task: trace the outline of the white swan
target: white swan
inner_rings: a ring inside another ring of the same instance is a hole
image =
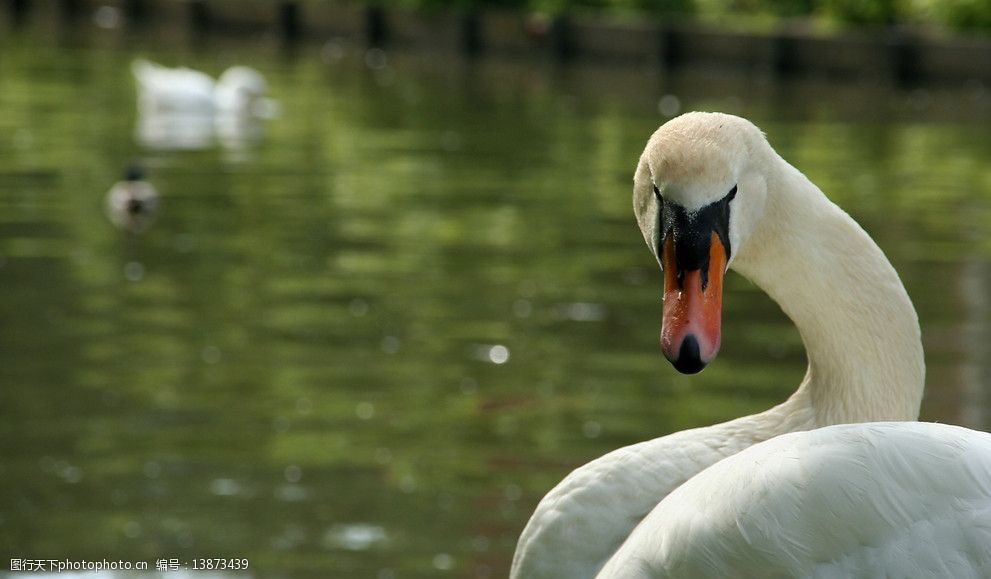
[[[255,69],[244,66],[234,66],[224,71],[216,81],[205,73],[184,67],[170,68],[138,58],[131,65],[138,89],[138,115],[137,138],[143,145],[157,149],[202,149],[211,146],[216,135],[226,147],[237,148],[259,139],[262,134],[262,120],[276,116],[279,111],[278,103],[267,97],[268,87],[263,75]]]
[[[184,67],[170,68],[142,59],[136,59],[131,66],[138,88],[139,107],[144,110],[211,116],[215,114],[238,114],[262,117],[268,117],[275,113],[275,103],[267,98],[268,86],[264,77],[258,70],[245,66],[233,66],[224,71],[216,81],[204,72]]]
[[[850,571],[865,560],[884,562],[868,553],[886,547],[882,531],[909,517],[930,525],[927,532],[893,538],[891,556],[903,555],[910,544],[944,527],[925,522],[926,507],[912,504],[930,490],[965,493],[985,509],[978,516],[987,526],[991,509],[988,491],[991,451],[987,435],[950,427],[912,423],[858,425],[809,430],[836,424],[917,420],[924,383],[924,364],[917,315],[893,267],[859,225],[773,150],[759,130],[745,119],[719,113],[690,113],[667,122],[650,138],[635,174],[634,208],[643,236],[663,267],[665,282],[661,343],[663,352],[681,372],[699,372],[719,348],[722,275],[729,265],[766,291],[796,324],[807,350],[810,368],[796,392],[785,402],[765,412],[713,426],[684,431],[616,450],[572,472],[541,501],[520,537],[510,576],[518,579],[614,577],[832,576],[825,570],[820,576],[810,562],[837,562],[836,569]],[[991,566],[990,541],[960,549],[971,566],[976,556]],[[818,525],[832,526],[847,541],[811,542]],[[780,555],[794,567],[759,566],[770,554]],[[960,477],[940,488],[928,485],[943,472]],[[955,498],[946,493],[939,499],[927,495],[923,503],[944,506]],[[860,507],[861,519],[843,519],[844,512]],[[845,492],[850,500],[843,504],[830,502]],[[879,487],[899,478],[902,486]],[[829,475],[810,482],[814,473]],[[758,565],[745,567],[740,558]]]

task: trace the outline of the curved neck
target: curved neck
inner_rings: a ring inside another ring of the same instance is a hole
[[[825,197],[813,183],[774,153],[767,174],[768,198],[762,224],[736,257],[734,268],[768,293],[797,326],[807,350],[809,370],[797,392],[785,405],[811,411],[815,426],[852,422],[917,419],[924,386],[924,361],[917,315],[901,281],[881,250],[852,218]]]

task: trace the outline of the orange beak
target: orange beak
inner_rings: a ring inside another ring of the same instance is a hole
[[[668,237],[663,247],[664,288],[661,339],[662,352],[678,371],[687,374],[699,373],[718,353],[720,341],[722,282],[727,263],[726,251],[717,234],[713,232],[710,238],[709,258],[705,278],[701,270],[679,271],[672,238]]]

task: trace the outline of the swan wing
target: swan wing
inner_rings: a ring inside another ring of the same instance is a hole
[[[202,72],[184,67],[170,68],[142,59],[137,59],[132,64],[132,71],[138,87],[140,105],[144,111],[196,114],[213,114],[215,83],[210,76]]]
[[[514,557],[511,574],[512,579],[583,579],[595,577],[597,573],[638,524],[662,498],[703,469],[754,441],[739,441],[739,448],[727,440],[726,432],[737,429],[737,420],[719,425],[682,431],[666,436],[617,449],[573,471],[542,499],[520,537]]]
[[[991,435],[958,427],[927,423],[897,422],[840,425],[782,435],[714,464],[671,493],[644,519],[598,575],[603,579],[677,577],[991,577]]]

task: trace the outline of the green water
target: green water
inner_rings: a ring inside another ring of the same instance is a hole
[[[110,34],[63,37],[42,30],[8,35],[0,43],[0,559],[55,559],[148,561],[213,557],[250,559],[249,571],[232,577],[505,577],[518,534],[539,498],[572,468],[621,445],[763,409],[787,397],[805,372],[799,335],[770,300],[738,276],[728,278],[721,357],[699,377],[678,376],[659,354],[660,276],[631,217],[631,174],[646,138],[667,110],[718,109],[751,117],[766,131],[773,145],[865,225],[898,268],[920,312],[930,366],[925,418],[991,428],[991,304],[991,92],[977,85],[904,91],[868,83],[805,81],[784,84],[729,71],[686,71],[672,75],[615,66],[584,67],[392,54],[366,56],[349,46],[303,46],[289,54],[263,41],[193,43]],[[260,143],[240,150],[155,151],[135,144],[135,96],[128,63],[137,56],[217,73],[233,63],[249,63],[264,72],[282,108]],[[163,196],[163,213],[148,233],[135,236],[116,230],[103,215],[103,195],[132,158],[142,159]]]

